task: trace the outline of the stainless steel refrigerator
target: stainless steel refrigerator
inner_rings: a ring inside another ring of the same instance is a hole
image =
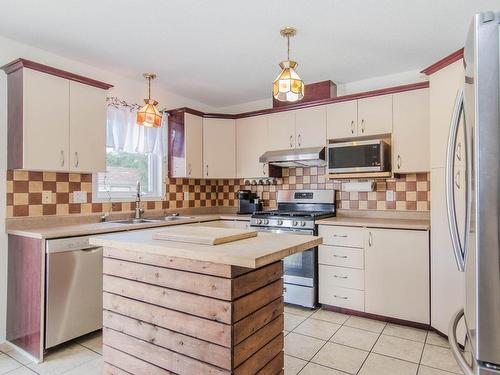
[[[465,273],[465,307],[455,314],[450,323],[449,340],[453,352],[460,366],[466,375],[475,374],[485,375],[500,374],[500,250],[499,246],[500,184],[500,78],[500,13],[486,12],[474,16],[466,42],[464,52],[465,79],[464,88],[458,95],[450,129],[446,175],[448,217],[453,248],[459,270]],[[467,332],[466,349],[470,346],[470,353],[461,351],[457,342],[456,326],[464,317]]]

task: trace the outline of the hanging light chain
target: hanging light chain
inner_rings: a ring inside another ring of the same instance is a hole
[[[290,35],[287,35],[287,59],[289,62],[290,58]]]
[[[151,81],[152,77],[150,76],[148,76],[148,99],[151,100]]]

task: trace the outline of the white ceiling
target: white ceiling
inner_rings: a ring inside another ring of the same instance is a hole
[[[291,57],[299,62],[298,72],[307,83],[329,79],[342,83],[423,68],[462,46],[473,13],[482,10],[500,10],[500,0],[250,0],[51,0],[17,0],[1,2],[0,34],[13,39],[132,78],[140,79],[143,72],[152,71],[160,75],[157,83],[167,90],[215,107],[229,106],[270,97],[271,82],[279,72],[278,63],[286,57],[285,41],[279,34],[280,27],[290,24],[299,30],[291,42]]]

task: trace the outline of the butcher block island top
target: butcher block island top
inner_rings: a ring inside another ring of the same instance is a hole
[[[308,235],[280,234],[259,232],[256,237],[215,245],[196,244],[162,240],[154,238],[156,233],[161,233],[162,229],[145,230],[114,234],[100,235],[91,238],[90,243],[94,245],[135,251],[150,254],[170,256],[243,267],[256,268],[278,261],[288,256],[314,247],[322,243],[322,238]],[[183,228],[190,227],[195,237],[201,226],[183,226]]]
[[[115,374],[242,375],[263,374],[284,375],[284,343],[283,258],[316,246],[322,242],[321,238],[307,235],[274,234],[258,232],[257,236],[217,245],[208,245],[160,240],[154,238],[159,229],[96,236],[91,238],[91,243],[103,247],[103,353],[105,374]],[[200,227],[192,226],[193,232],[200,234]]]

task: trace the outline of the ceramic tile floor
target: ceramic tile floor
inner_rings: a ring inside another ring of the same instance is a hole
[[[344,375],[349,374],[372,375],[443,375],[462,374],[453,357],[446,341],[435,333],[322,310],[313,311],[289,306],[285,306],[285,375]],[[102,373],[102,339],[100,333],[94,333],[63,346],[47,355],[45,362],[41,364],[33,363],[6,344],[0,345],[0,375],[61,375],[97,375]]]
[[[372,375],[443,375],[462,374],[449,348],[447,341],[435,333],[378,321],[322,310],[313,311],[290,306],[285,306],[285,375],[344,375],[349,374]]]

